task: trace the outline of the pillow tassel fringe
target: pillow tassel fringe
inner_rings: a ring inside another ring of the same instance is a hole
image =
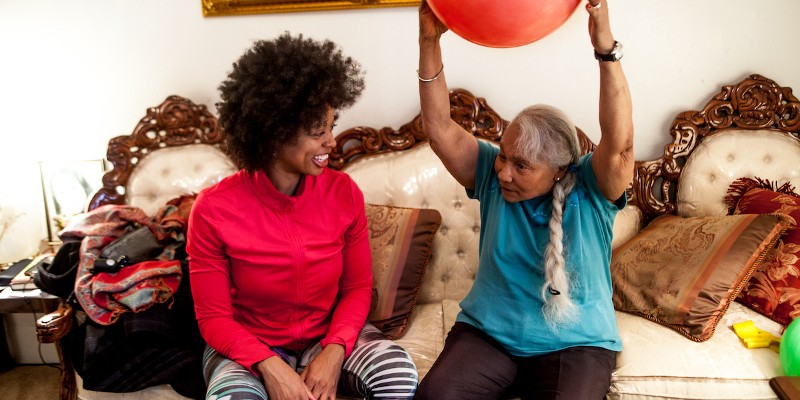
[[[737,207],[739,200],[750,190],[757,188],[771,190],[777,193],[791,195],[796,197],[800,197],[795,191],[795,187],[790,182],[786,182],[778,186],[777,182],[757,177],[751,178],[746,177],[738,179],[731,184],[728,189],[724,201],[729,215],[733,215]]]

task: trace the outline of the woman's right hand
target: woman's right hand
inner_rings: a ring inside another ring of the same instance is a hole
[[[270,400],[317,400],[309,390],[298,373],[294,370],[278,356],[274,356],[262,361],[257,364],[256,368],[261,375]]]
[[[449,29],[439,20],[425,0],[423,0],[419,8],[419,39],[437,39]]]

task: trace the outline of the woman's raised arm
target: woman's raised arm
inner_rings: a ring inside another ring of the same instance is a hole
[[[634,158],[633,151],[633,138],[632,103],[627,81],[618,58],[622,55],[620,45],[615,41],[611,31],[606,0],[590,0],[586,7],[589,14],[589,32],[592,44],[597,55],[600,72],[599,118],[601,138],[594,152],[592,164],[601,191],[606,198],[613,201],[622,195],[633,177]],[[611,61],[602,61],[606,57]]]
[[[446,84],[440,44],[440,37],[447,29],[432,12],[424,0],[419,9],[419,89],[423,129],[428,137],[433,150],[454,178],[467,189],[474,189],[474,179],[478,150],[477,139],[450,118],[450,108],[448,88]]]

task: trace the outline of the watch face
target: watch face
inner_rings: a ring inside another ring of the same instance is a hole
[[[614,61],[621,59],[623,54],[622,49],[622,44],[616,41],[615,42],[614,48],[613,48],[611,53],[614,57]]]

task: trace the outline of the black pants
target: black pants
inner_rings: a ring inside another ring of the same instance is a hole
[[[418,387],[415,399],[429,400],[482,400],[497,399],[519,396],[523,399],[573,399],[580,400],[603,399],[610,386],[611,374],[616,364],[616,352],[596,347],[575,347],[534,357],[516,357],[507,353],[500,344],[478,329],[466,323],[456,323],[448,335],[443,351]]]

